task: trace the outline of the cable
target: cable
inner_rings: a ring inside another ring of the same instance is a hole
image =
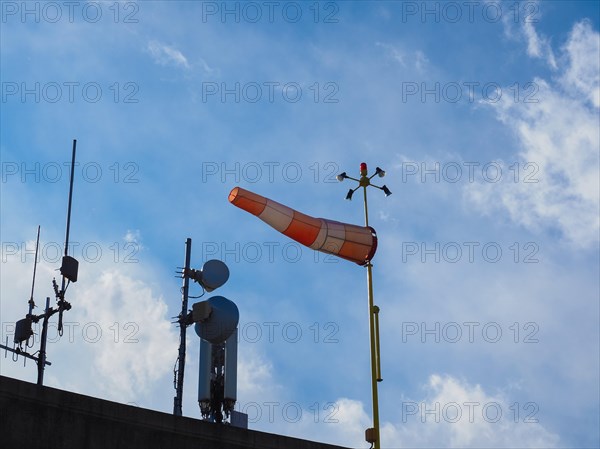
[[[188,293],[188,299],[197,299],[205,295],[206,291],[204,287],[201,284],[202,292],[200,295],[196,296],[190,296]],[[183,295],[183,287],[181,287],[181,292]]]
[[[179,356],[178,356],[175,362],[173,370],[174,377],[173,384],[175,390],[177,390],[177,376],[178,372],[177,367],[179,360]]]

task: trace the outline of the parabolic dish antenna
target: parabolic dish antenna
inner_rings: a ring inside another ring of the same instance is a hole
[[[213,259],[204,263],[202,270],[202,284],[207,292],[210,292],[220,287],[227,282],[229,275],[229,270],[226,264],[219,260]]]
[[[239,311],[235,303],[222,296],[216,296],[209,298],[206,302],[211,306],[211,312],[209,318],[202,322],[195,323],[195,330],[198,336],[207,341],[213,344],[222,344],[231,336],[236,329],[239,321]]]

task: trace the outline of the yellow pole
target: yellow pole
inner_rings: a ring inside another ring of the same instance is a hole
[[[375,438],[374,447],[376,449],[380,449],[379,423],[378,400],[378,396],[377,379],[378,375],[377,370],[377,362],[378,354],[376,354],[375,334],[374,311],[373,286],[372,279],[372,265],[370,260],[367,265],[368,299],[370,335],[370,342],[372,389],[373,415],[373,427],[375,430]],[[369,226],[368,221],[368,211],[366,185],[363,186],[364,196],[365,226]]]

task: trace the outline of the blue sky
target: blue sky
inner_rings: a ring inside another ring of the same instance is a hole
[[[383,382],[379,384],[383,447],[599,447],[599,394],[599,43],[598,2],[280,2],[80,2],[72,3],[3,2],[0,35],[1,118],[1,337],[12,339],[13,323],[24,315],[30,287],[36,226],[41,224],[41,252],[35,296],[38,307],[49,294],[63,240],[71,141],[79,140],[71,235],[80,278],[69,289],[68,333],[50,340],[46,385],[167,412],[172,411],[172,368],[177,355],[178,329],[170,323],[180,310],[180,282],[172,273],[183,262],[185,238],[193,238],[192,261],[198,268],[209,258],[224,259],[231,271],[230,281],[216,292],[235,301],[240,310],[238,409],[249,413],[251,429],[364,448],[364,429],[370,426],[371,404],[365,269],[301,247],[226,201],[236,184],[314,216],[362,224],[362,202],[343,200],[350,183],[334,181],[340,171],[357,176],[360,161],[384,168],[391,197],[370,190],[370,224],[378,231],[379,247],[374,260],[375,301],[380,307]],[[198,339],[189,334],[183,413],[199,418],[196,396]],[[1,357],[1,374],[35,382],[35,368]]]

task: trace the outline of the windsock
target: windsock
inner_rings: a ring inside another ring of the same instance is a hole
[[[312,249],[337,256],[354,262],[360,265],[366,265],[374,256],[377,246],[377,239],[375,230],[371,227],[366,227],[343,223],[327,219],[311,217],[265,197],[236,186],[229,194],[229,201],[234,205],[256,216],[278,231],[298,242]]]

